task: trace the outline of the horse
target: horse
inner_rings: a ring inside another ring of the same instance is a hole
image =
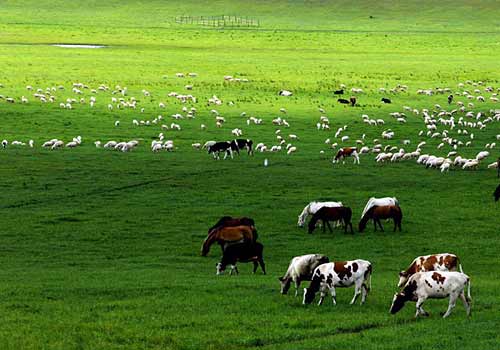
[[[228,227],[222,227],[211,231],[210,233],[204,241],[202,245],[201,254],[202,256],[206,256],[208,253],[211,245],[215,242],[219,243],[224,251],[225,247],[230,244],[245,242],[252,242],[252,243],[256,241],[256,236],[254,233],[254,227],[245,226],[241,225],[242,226]]]
[[[303,227],[307,218],[309,214],[314,214],[320,209],[323,207],[340,207],[343,205],[342,202],[337,202],[333,201],[327,202],[318,202],[314,201],[306,205],[301,213],[298,217],[298,221],[297,223],[298,227]]]
[[[208,229],[208,236],[213,230],[224,227],[247,226],[252,227],[254,230],[254,234],[256,234],[255,226],[255,222],[252,218],[246,217],[238,217],[224,216],[219,219],[217,223]]]
[[[342,220],[344,224],[344,230],[347,234],[347,227],[350,226],[351,233],[354,233],[351,221],[352,213],[351,208],[342,206],[340,207],[324,207],[318,210],[312,217],[308,225],[308,233],[312,233],[314,231],[316,224],[318,220],[323,220],[323,234],[325,231],[325,226],[328,225],[329,231],[333,232],[331,227],[329,221],[335,221]]]
[[[399,206],[399,202],[397,198],[395,197],[386,197],[380,198],[370,197],[361,215],[361,218],[365,215],[368,210],[374,206],[381,206],[392,205]]]
[[[333,163],[338,163],[341,159],[342,161],[345,157],[352,156],[354,159],[354,164],[360,164],[359,157],[356,147],[344,147],[339,150],[336,155],[333,161]]]
[[[388,219],[392,218],[394,221],[394,233],[398,227],[401,233],[402,212],[400,206],[390,205],[386,206],[375,206],[369,209],[362,218],[359,224],[359,232],[363,232],[366,227],[367,222],[372,219],[374,223],[375,231],[377,231],[377,222],[382,232],[385,232],[381,224],[381,219]]]

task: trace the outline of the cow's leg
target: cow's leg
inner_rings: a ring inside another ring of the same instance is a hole
[[[421,297],[419,297],[416,303],[416,313],[415,318],[416,318],[421,314],[424,316],[428,316],[429,314],[424,310],[422,306],[426,299],[427,298]]]
[[[295,281],[295,288],[296,286],[295,297],[299,296],[298,295],[298,293],[301,282],[300,278],[297,278]]]
[[[233,275],[233,273],[238,274],[238,271],[236,265],[230,265],[230,275]]]
[[[335,306],[336,304],[336,291],[334,286],[332,284],[329,288],[330,293],[332,297],[332,301]]]
[[[258,267],[258,262],[254,260],[253,263],[253,273],[255,274]]]
[[[362,285],[362,293],[361,304],[364,304],[366,300],[366,298],[368,294],[369,289],[368,288],[366,284],[365,285],[366,281],[364,281]]]
[[[466,310],[467,317],[471,315],[471,306],[468,299],[466,297],[464,292],[462,290],[462,292],[459,296],[463,303]]]
[[[450,294],[449,305],[447,311],[444,313],[443,318],[444,318],[448,317],[451,313],[451,312],[455,306],[456,305],[456,301],[458,297],[456,294]]]
[[[322,305],[323,302],[326,295],[326,286],[321,286],[320,289],[320,298],[318,304],[318,305]]]
[[[361,280],[357,280],[355,286],[355,288],[354,295],[350,303],[352,306],[355,303],[358,297],[361,293],[362,286],[362,282]]]

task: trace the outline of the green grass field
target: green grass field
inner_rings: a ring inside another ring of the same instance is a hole
[[[496,148],[475,172],[455,168],[445,174],[416,164],[414,160],[382,165],[375,162],[373,154],[361,156],[361,165],[330,163],[334,152],[323,143],[327,138],[349,147],[365,133],[368,147],[389,127],[396,133],[394,139],[381,142],[413,151],[420,140],[428,142],[422,152],[445,156],[452,148],[436,149],[441,140],[417,135],[425,126],[420,115],[409,114],[405,125],[388,115],[405,107],[434,110],[436,103],[447,109],[446,95],[418,96],[417,89],[447,88],[458,91],[500,87],[500,26],[498,1],[356,1],[281,2],[187,1],[166,4],[162,1],[79,1],[3,1],[0,21],[0,140],[35,140],[35,148],[10,146],[0,152],[2,229],[0,235],[0,349],[462,349],[495,349],[500,342],[498,242],[499,210],[491,195],[498,182],[495,171],[485,167],[500,155]],[[428,301],[425,305],[431,317],[415,320],[413,302],[394,317],[388,313],[400,272],[418,255],[442,252],[456,253],[472,281],[473,315],[468,319],[460,302],[446,321],[438,313],[446,310],[447,300]],[[337,289],[337,304],[303,306],[301,297],[279,295],[279,280],[293,256],[313,252],[327,254],[331,260],[366,259],[374,265],[372,289],[365,305],[349,306],[354,289]],[[365,233],[345,236],[342,231],[309,234],[296,226],[297,216],[308,201],[322,199],[338,200],[353,208],[355,228],[367,199],[372,196],[397,196],[404,214],[402,233],[392,233],[392,223],[385,223],[386,233],[374,232],[371,225]],[[240,276],[214,275],[221,249],[214,246],[207,258],[198,254],[208,228],[224,215],[249,216],[255,219],[269,274],[252,275],[250,264],[239,264]],[[271,145],[277,143],[272,119],[280,115],[290,123],[290,128],[280,127],[283,136],[298,134],[297,152],[287,157],[286,152],[236,156],[235,160],[215,161],[205,152],[192,149],[191,143],[231,139],[231,129],[241,127],[245,137]],[[223,13],[260,19],[260,29],[213,29],[175,24],[176,15],[218,15]],[[197,108],[196,119],[180,119],[181,131],[164,131],[166,138],[174,140],[176,151],[153,154],[149,146],[162,130],[159,125],[134,126],[131,120],[152,120],[161,113],[165,124],[184,106]],[[499,122],[491,122],[483,130],[467,128],[476,135],[471,146],[458,148],[459,155],[472,158],[500,133]],[[107,110],[116,84],[129,89],[126,98],[136,97],[138,109]],[[331,92],[342,84],[363,89],[354,108],[339,105]],[[129,154],[95,147],[93,141],[139,139],[140,145]],[[55,137],[67,142],[79,134],[84,139],[81,147],[53,151],[41,148],[42,143]],[[53,103],[40,103],[25,86],[44,89],[61,85],[66,89],[52,92],[58,99]],[[474,114],[500,108],[484,91],[485,103],[455,95],[455,101],[474,102]],[[191,83],[198,102],[183,104],[166,95],[170,92],[186,93],[184,86]],[[54,43],[86,43],[108,45],[104,50],[66,49],[47,45]],[[330,121],[331,131],[315,130],[323,107]],[[351,141],[342,144],[333,134],[345,124]],[[362,122],[361,114],[386,121],[384,126],[368,126]],[[72,110],[58,108],[61,101],[84,97],[85,104],[74,103]],[[379,88],[391,89],[399,84],[408,85],[408,92],[380,94]],[[247,125],[243,113],[264,119],[263,125]],[[227,120],[222,128],[215,128],[214,107]],[[70,90],[76,81],[89,85],[80,96]],[[225,74],[250,80],[246,83],[224,82]],[[483,85],[458,88],[460,81],[484,81]],[[207,100],[215,94],[224,102],[222,106],[207,105]],[[175,78],[176,72],[197,72],[197,78]],[[295,92],[291,98],[277,96],[282,88]],[[109,85],[111,91],[90,93],[101,84]],[[455,129],[449,135],[465,142],[471,137],[457,134]],[[379,103],[383,95],[393,99],[391,106]],[[96,96],[96,106],[89,108],[89,96]],[[6,103],[6,97],[14,97],[16,104]],[[24,95],[30,103],[18,103]]]

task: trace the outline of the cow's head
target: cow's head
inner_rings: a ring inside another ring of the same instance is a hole
[[[279,277],[278,279],[280,282],[281,289],[280,290],[281,294],[286,295],[290,287],[291,283],[291,279],[289,278]]]
[[[403,307],[406,301],[408,300],[404,292],[399,292],[401,293],[396,293],[394,296],[390,310],[391,315],[392,314],[395,314],[400,311]]]
[[[225,266],[221,265],[223,264],[219,262],[219,263],[216,264],[216,275],[223,275],[223,274],[225,270]]]

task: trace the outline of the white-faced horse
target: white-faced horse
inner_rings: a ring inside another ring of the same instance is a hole
[[[332,201],[328,202],[318,202],[315,201],[311,202],[307,205],[305,207],[299,216],[298,215],[298,220],[297,225],[300,227],[304,227],[304,225],[308,216],[308,215],[312,215],[316,213],[317,211],[323,207],[341,207],[343,206],[342,202],[336,202]]]
[[[399,202],[397,198],[395,197],[389,197],[379,198],[371,197],[368,201],[361,215],[361,218],[363,218],[367,211],[373,207],[376,206],[389,206],[393,205],[395,206],[399,206]]]

